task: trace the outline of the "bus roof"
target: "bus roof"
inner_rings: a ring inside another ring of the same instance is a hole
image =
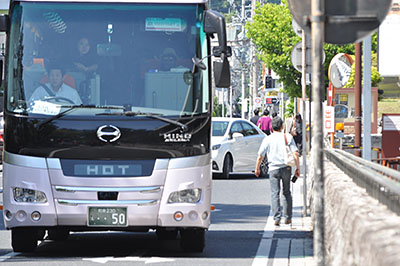
[[[89,2],[108,3],[158,3],[185,4],[189,4],[206,3],[209,1],[207,0],[11,0],[13,3],[13,1],[26,2],[84,2]]]

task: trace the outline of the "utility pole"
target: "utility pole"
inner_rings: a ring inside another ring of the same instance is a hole
[[[355,150],[355,155],[359,157],[361,157],[361,59],[361,44],[362,43],[358,42],[355,45],[355,144],[354,142]]]
[[[222,100],[223,98],[222,105],[222,117],[225,117],[225,88],[222,88]]]
[[[303,204],[304,206],[303,211],[303,215],[307,217],[307,188],[306,177],[307,171],[306,156],[306,137],[305,124],[306,118],[305,120],[306,110],[305,102],[306,98],[306,40],[306,35],[304,30],[302,30],[302,79],[301,77],[302,92],[302,145],[303,165],[302,169],[303,179]]]
[[[363,108],[362,112],[363,122],[363,133],[362,144],[363,148],[362,157],[366,160],[371,161],[371,113],[372,109],[371,98],[371,36],[364,38],[363,45],[363,54],[364,58],[363,79],[364,80],[363,84]]]
[[[256,47],[254,43],[252,43],[252,69],[253,79],[252,77],[253,83],[253,87],[251,93],[250,91],[250,95],[251,107],[253,104],[254,98],[258,96],[258,77],[257,75],[259,71],[259,65],[257,56],[256,51],[257,53]],[[252,0],[252,17],[254,17],[255,13],[256,4],[256,0]],[[253,108],[250,109],[253,110]]]
[[[315,258],[316,256],[318,266],[325,266],[324,225],[324,175],[323,132],[323,125],[322,96],[324,85],[324,76],[322,54],[325,31],[325,0],[311,0],[311,23],[312,45],[312,58],[313,62],[312,66],[312,87],[314,103],[314,111],[313,140],[313,162],[315,186],[314,196],[315,206],[315,223],[314,238]]]
[[[230,89],[230,118],[232,118],[233,108],[233,106],[232,102],[233,98],[232,93],[233,95],[233,89],[231,84]]]
[[[242,104],[241,113],[241,118],[244,118],[245,116],[244,112],[245,96],[245,67],[244,69],[245,62],[242,62],[245,60],[244,56],[241,56],[242,71],[241,74],[241,89],[242,101],[241,106]],[[243,53],[244,49],[245,31],[245,20],[246,22],[245,13],[245,0],[242,0],[241,9],[241,21],[242,35],[241,50]]]

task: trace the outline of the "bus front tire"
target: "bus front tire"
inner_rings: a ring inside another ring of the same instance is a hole
[[[156,233],[158,240],[174,240],[176,239],[178,234],[178,230],[175,229],[171,230],[167,230],[164,228],[157,228],[156,231]]]
[[[32,252],[36,249],[38,240],[38,235],[39,235],[37,230],[30,228],[16,228],[11,230],[12,246],[14,252]]]
[[[48,232],[48,239],[55,241],[64,241],[68,239],[69,235],[69,231],[64,229],[49,229]]]
[[[203,250],[205,246],[205,229],[197,228],[195,229],[184,229],[180,232],[181,236],[181,248],[186,252],[203,252]]]

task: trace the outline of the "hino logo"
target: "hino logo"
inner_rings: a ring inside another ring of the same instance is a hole
[[[164,141],[167,142],[190,142],[192,135],[189,133],[181,133],[183,134],[175,133],[171,133],[167,134],[164,134]]]
[[[120,130],[116,127],[111,125],[106,125],[99,127],[97,131],[97,136],[101,141],[106,142],[113,142],[120,138],[121,134]]]

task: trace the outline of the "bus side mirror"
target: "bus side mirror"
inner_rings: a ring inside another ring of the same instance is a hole
[[[10,16],[2,14],[4,15],[0,15],[0,32],[8,32],[9,28],[9,17]]]
[[[227,56],[231,56],[231,49],[229,49],[227,45],[225,20],[224,16],[217,12],[213,10],[206,10],[205,12],[204,25],[204,32],[208,34],[218,33],[217,34],[218,38],[219,46],[213,49],[213,55],[217,57],[220,57],[222,53],[226,54]]]
[[[9,16],[4,14],[2,15],[0,15],[0,32],[8,32],[9,30]],[[3,59],[0,59],[0,86],[2,85],[3,69]]]
[[[3,63],[4,65],[3,59],[0,59],[0,88],[2,86],[3,76]]]
[[[231,48],[227,45],[225,20],[224,16],[217,12],[212,10],[205,10],[204,27],[204,33],[210,34],[217,33],[218,39],[218,46],[213,48],[213,56],[218,57],[222,60],[220,61],[215,61],[213,69],[214,69],[214,73],[215,83],[216,87],[223,87],[225,88],[230,87],[230,67],[229,62],[227,58],[232,54]]]
[[[214,71],[214,75],[215,83],[216,87],[223,88],[229,88],[230,86],[230,67],[228,59],[227,61],[227,56],[223,55],[221,56],[222,62],[214,61],[214,68],[213,66]]]

